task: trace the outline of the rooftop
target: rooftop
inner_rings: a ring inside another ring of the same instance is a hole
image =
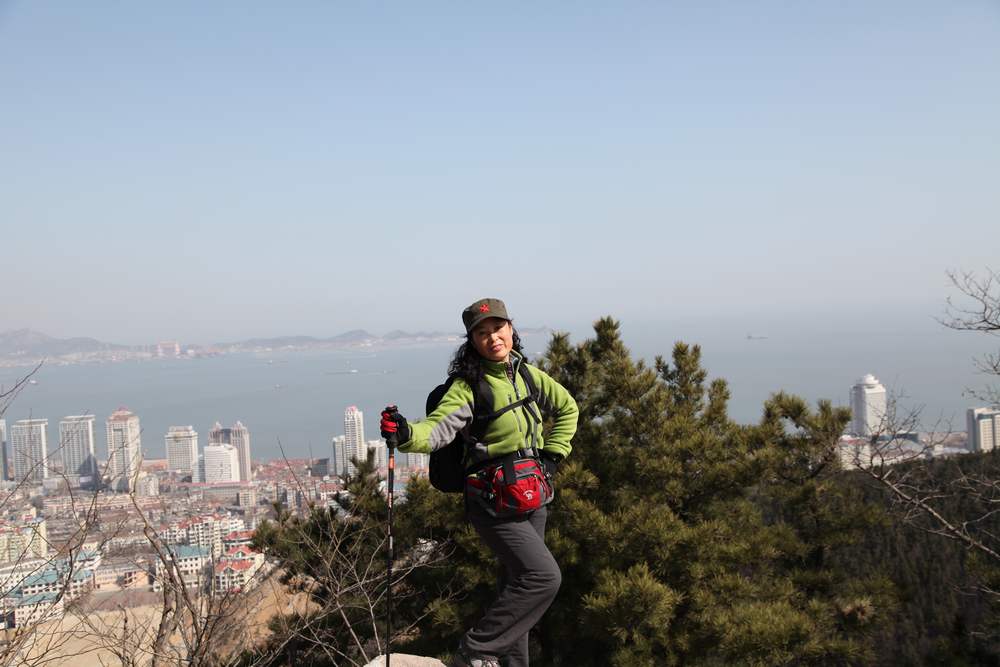
[[[182,559],[186,558],[207,557],[210,555],[210,550],[206,547],[201,547],[193,545],[170,545],[168,548],[175,558]]]
[[[242,571],[252,568],[255,564],[252,560],[226,560],[218,563],[215,568],[215,572],[218,574],[227,570]]]
[[[231,548],[226,552],[226,556],[237,556],[237,555],[245,557],[254,555],[258,553],[258,552],[251,548],[245,545],[239,545]]]
[[[54,602],[60,593],[54,592],[44,592],[21,598],[17,603],[17,607],[22,607]]]

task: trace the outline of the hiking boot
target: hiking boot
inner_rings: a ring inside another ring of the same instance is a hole
[[[466,647],[463,639],[459,644],[458,650],[450,662],[449,667],[501,667],[499,659],[493,656],[474,654]]]

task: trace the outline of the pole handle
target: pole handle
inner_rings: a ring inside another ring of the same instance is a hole
[[[398,446],[398,433],[391,433],[386,439],[386,443],[390,450],[390,456],[392,456],[392,450]],[[392,415],[398,414],[398,409],[396,405],[387,405],[384,411]]]

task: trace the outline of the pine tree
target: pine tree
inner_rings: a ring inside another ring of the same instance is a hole
[[[564,571],[563,587],[540,632],[542,663],[555,665],[774,664],[858,664],[870,657],[869,628],[880,612],[885,582],[860,580],[829,561],[828,552],[858,536],[870,519],[847,511],[852,499],[840,489],[827,462],[847,416],[822,403],[815,415],[800,401],[779,395],[769,401],[760,425],[737,426],[725,415],[728,390],[723,380],[707,383],[698,347],[677,343],[670,363],[658,358],[653,368],[633,359],[619,337],[618,324],[607,318],[595,323],[595,337],[572,348],[564,338],[554,339],[544,368],[577,394],[582,417],[573,452],[558,476],[559,499],[551,510],[549,543]]]

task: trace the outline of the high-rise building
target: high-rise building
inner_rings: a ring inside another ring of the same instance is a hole
[[[8,447],[6,419],[0,418],[0,480],[11,480],[11,465]]]
[[[312,460],[309,469],[310,476],[319,478],[328,477],[330,474],[330,458],[320,458]]]
[[[117,492],[132,492],[141,461],[140,423],[138,416],[124,408],[118,408],[106,421],[108,456],[107,470],[110,488]]]
[[[237,451],[239,459],[239,481],[252,481],[253,477],[249,430],[239,421],[237,421],[231,431],[231,443]]]
[[[232,428],[223,428],[220,422],[216,422],[209,433],[209,444],[228,444],[236,448],[239,456],[239,467],[240,481],[252,481],[252,463],[250,445],[250,435],[248,429],[238,420]]]
[[[852,433],[860,437],[868,437],[874,434],[881,434],[890,426],[885,423],[887,410],[886,389],[873,374],[867,374],[856,383],[851,389]]]
[[[229,429],[224,429],[218,420],[209,431],[208,436],[208,444],[229,444]]]
[[[94,442],[94,429],[95,419],[94,415],[66,416],[60,423],[60,440],[59,444],[63,462],[63,471],[73,485],[84,484],[95,480],[97,473],[97,466]]]
[[[204,477],[202,481],[209,483],[232,482],[240,481],[240,464],[238,452],[232,445],[224,444],[209,444],[204,448],[203,453]]]
[[[972,408],[967,411],[967,440],[969,451],[980,452],[992,451],[1000,447],[1000,410],[985,408]]]
[[[47,446],[47,419],[26,419],[17,421],[12,425],[10,437],[14,463],[13,479],[17,481],[36,482],[40,483],[48,477]]]
[[[165,440],[168,470],[184,475],[193,474],[197,466],[198,458],[198,435],[191,425],[186,426],[173,426],[169,427]]]
[[[344,467],[346,474],[351,475],[355,473],[356,469],[351,460],[364,460],[367,456],[367,450],[364,438],[363,412],[355,406],[349,406],[345,411],[344,424],[345,432],[344,455]]]
[[[344,477],[347,473],[346,464],[346,459],[344,453],[346,438],[342,435],[332,437],[332,446],[331,473],[336,476]]]

